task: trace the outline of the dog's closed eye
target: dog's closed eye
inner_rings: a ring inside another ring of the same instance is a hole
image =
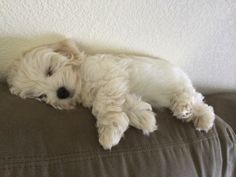
[[[52,66],[51,68],[50,66],[46,72],[46,76],[48,77],[52,76],[53,72]]]

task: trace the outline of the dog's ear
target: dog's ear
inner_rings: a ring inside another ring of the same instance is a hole
[[[70,59],[74,59],[78,58],[81,52],[80,51],[77,46],[76,42],[70,39],[67,39],[63,41],[58,43],[50,44],[49,43],[48,47],[54,49],[52,50],[63,55]]]

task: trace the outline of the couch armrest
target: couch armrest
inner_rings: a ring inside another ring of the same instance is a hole
[[[236,93],[223,93],[219,94],[213,94],[206,96],[206,102],[213,106],[216,114],[222,118],[225,121],[233,128],[234,132],[236,132]]]

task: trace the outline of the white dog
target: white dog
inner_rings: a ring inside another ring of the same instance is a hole
[[[152,110],[151,104],[154,107],[166,107],[170,109],[177,118],[186,121],[192,121],[195,127],[199,130],[208,131],[213,125],[215,117],[213,108],[203,102],[203,96],[195,91],[189,78],[182,70],[164,60],[144,57],[120,55],[98,54],[90,56],[85,54],[79,50],[74,42],[69,39],[59,43],[42,46],[25,53],[22,58],[15,61],[12,65],[7,79],[11,93],[15,94],[23,98],[34,98],[49,104],[58,109],[74,109],[77,103],[82,103],[84,107],[92,108],[92,113],[96,117],[100,144],[102,145],[104,149],[109,149],[118,143],[129,125],[142,130],[144,134],[149,134],[157,129],[155,114]]]

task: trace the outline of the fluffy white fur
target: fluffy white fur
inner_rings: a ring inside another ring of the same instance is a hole
[[[119,142],[124,133],[130,125],[143,131],[144,134],[149,134],[157,129],[155,114],[152,110],[152,107],[166,107],[170,109],[177,118],[186,121],[192,121],[195,127],[199,130],[207,131],[212,127],[215,118],[213,108],[203,102],[203,96],[199,93],[195,91],[189,78],[182,70],[166,61],[161,59],[155,59],[144,57],[134,56],[103,54],[87,55],[80,51],[72,40],[67,40],[60,43],[42,46],[25,53],[22,58],[18,59],[13,63],[8,76],[8,82],[11,93],[18,95],[23,98],[33,98],[47,103],[58,109],[74,109],[77,103],[82,103],[84,107],[92,108],[92,113],[96,117],[100,144],[106,149],[110,149]],[[61,87],[65,87],[71,95],[67,98],[63,99],[58,98],[57,91]]]

